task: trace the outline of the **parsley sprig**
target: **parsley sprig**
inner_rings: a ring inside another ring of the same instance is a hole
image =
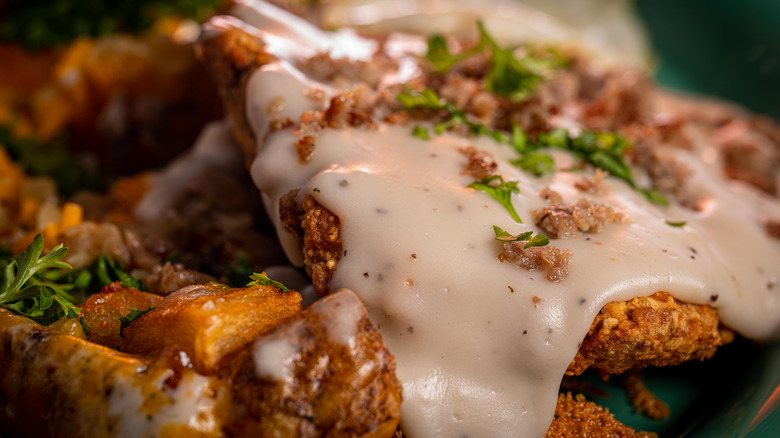
[[[39,233],[27,248],[26,252],[16,255],[5,267],[3,271],[3,277],[0,281],[0,306],[45,325],[50,324],[61,317],[76,318],[82,310],[69,301],[73,298],[68,294],[66,289],[53,287],[51,283],[37,279],[35,275],[50,268],[58,268],[71,269],[70,265],[62,260],[67,253],[67,249],[60,244],[47,254],[41,257],[44,241]]]
[[[531,231],[524,232],[517,235],[513,235],[497,226],[495,224],[493,227],[495,235],[495,239],[503,242],[522,241],[527,242],[523,249],[534,247],[545,246],[549,244],[549,239],[546,235],[537,233],[536,235]]]
[[[141,316],[155,309],[157,307],[151,306],[146,309],[131,308],[131,311],[127,315],[123,315],[119,317],[120,323],[120,337],[123,337],[123,332],[126,327],[132,322]]]
[[[253,273],[250,277],[253,281],[249,282],[246,286],[271,286],[277,288],[283,292],[286,293],[290,291],[290,289],[280,282],[271,279],[264,273]]]
[[[484,54],[489,54],[488,67],[487,72],[483,79],[486,90],[514,101],[524,100],[535,91],[537,87],[543,80],[547,71],[560,67],[564,62],[562,58],[556,55],[540,58],[527,54],[521,57],[516,56],[516,48],[510,47],[500,47],[487,31],[482,22],[477,22],[480,35],[479,43],[470,49],[457,54],[450,53],[446,40],[443,36],[437,35],[431,37],[428,42],[428,50],[425,57],[431,64],[435,71],[442,72],[447,70],[457,63],[473,56]]]
[[[622,179],[651,202],[662,205],[668,205],[668,200],[657,189],[645,189],[638,186],[633,177],[632,172],[624,157],[627,150],[631,148],[631,142],[619,133],[586,131],[577,137],[572,137],[566,129],[556,129],[549,132],[540,134],[535,142],[531,142],[528,138],[519,128],[515,126],[510,144],[521,157],[509,162],[522,169],[541,175],[554,171],[554,163],[551,157],[539,150],[545,148],[555,148],[567,150],[580,160],[606,171],[615,177]]]
[[[488,194],[504,206],[514,220],[519,223],[523,223],[512,204],[511,195],[519,193],[518,181],[504,181],[503,177],[499,175],[493,175],[485,178],[480,181],[476,181],[468,185],[467,187],[482,191]],[[494,183],[498,180],[498,186]]]
[[[491,130],[484,124],[472,121],[467,117],[466,113],[451,102],[440,97],[434,90],[428,88],[418,91],[410,89],[408,93],[398,93],[397,100],[403,104],[405,109],[410,110],[425,110],[435,112],[446,121],[434,125],[434,131],[437,135],[441,135],[448,129],[461,125],[466,126],[470,134],[479,135],[486,135],[498,142],[503,142],[507,141],[507,137],[503,132],[495,130]],[[430,138],[428,130],[416,124],[412,131],[412,135],[426,140]]]

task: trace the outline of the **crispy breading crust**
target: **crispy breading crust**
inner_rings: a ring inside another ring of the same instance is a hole
[[[646,438],[657,437],[655,433],[645,432],[639,432],[621,423],[606,409],[592,402],[586,401],[584,396],[580,394],[573,398],[571,393],[559,394],[553,421],[544,438],[577,438],[590,436],[632,438]]]
[[[247,165],[251,163],[256,153],[256,140],[246,115],[246,95],[245,91],[248,80],[256,69],[274,59],[273,55],[267,53],[264,48],[264,44],[257,38],[237,28],[231,28],[212,37],[206,38],[198,45],[200,57],[215,80],[226,111],[233,123],[232,127],[234,137],[244,151]]]
[[[665,292],[658,292],[649,297],[638,297],[626,302],[610,302],[599,312],[567,372],[568,375],[579,375],[590,367],[605,373],[617,374],[650,366],[664,366],[675,365],[691,360],[702,360],[712,357],[718,346],[731,342],[734,336],[733,331],[720,326],[716,311],[711,306],[682,303]]]

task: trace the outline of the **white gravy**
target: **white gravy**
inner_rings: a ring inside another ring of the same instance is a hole
[[[780,217],[780,201],[721,178],[719,165],[691,156],[696,178],[713,194],[704,211],[696,213],[675,205],[661,207],[651,204],[619,179],[606,178],[609,191],[601,196],[587,195],[596,202],[607,203],[631,217],[628,223],[607,225],[603,232],[550,243],[573,252],[569,276],[557,284],[545,280],[543,272],[525,270],[497,259],[502,244],[494,239],[493,224],[514,234],[535,229],[530,211],[547,205],[537,194],[548,184],[571,203],[584,196],[572,183],[581,176],[561,171],[539,179],[508,164],[512,150],[485,137],[467,138],[446,134],[424,141],[410,135],[411,127],[379,124],[377,131],[326,129],[318,135],[311,161],[301,164],[293,146],[298,137],[291,131],[259,132],[258,155],[251,167],[252,175],[278,225],[278,199],[293,188],[313,197],[341,219],[344,254],[335,271],[331,289],[350,288],[359,296],[397,362],[397,373],[403,384],[402,428],[411,437],[543,436],[551,421],[561,378],[600,308],[609,302],[666,291],[682,301],[713,305],[724,323],[750,339],[766,340],[778,337],[780,329],[780,241],[769,239],[759,224],[764,217]],[[247,104],[253,127],[267,126],[267,111],[258,110],[259,104],[283,98],[285,113],[299,114],[315,104],[301,97],[312,82],[291,71],[292,60],[286,66],[273,63],[256,72],[248,88]],[[519,181],[520,193],[511,199],[524,224],[516,223],[501,205],[485,193],[466,188],[475,179],[463,174],[466,158],[457,148],[468,144],[492,153],[505,180]],[[288,253],[299,252],[299,245],[279,226]],[[693,151],[680,154],[704,154],[707,145],[697,144]],[[687,221],[683,227],[671,227],[666,221]],[[283,59],[294,60],[281,49],[274,52]],[[300,41],[291,35],[288,48]]]

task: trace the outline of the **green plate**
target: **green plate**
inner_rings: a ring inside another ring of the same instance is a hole
[[[726,0],[636,0],[639,13],[648,26],[658,65],[657,80],[666,87],[720,97],[737,102],[755,111],[780,118],[780,0],[752,0],[739,2]],[[656,432],[662,437],[708,438],[717,437],[780,438],[780,342],[762,348],[740,339],[734,344],[721,348],[712,360],[671,368],[647,370],[643,375],[649,388],[671,407],[671,417],[661,421],[651,420],[633,411],[617,381],[602,382],[596,374],[586,374],[586,381],[604,392],[586,393],[589,399],[608,407],[620,420],[634,428]]]
[[[657,77],[662,84],[672,87],[725,98],[742,104],[756,111],[780,118],[780,0],[687,0],[683,1],[667,0],[636,0],[638,11],[649,29],[653,45],[660,61]]]
[[[780,342],[764,347],[754,346],[743,339],[722,348],[709,361],[689,363],[682,366],[647,370],[643,372],[644,381],[652,392],[669,405],[672,414],[664,420],[652,420],[634,412],[617,378],[604,383],[596,373],[585,373],[584,378],[594,389],[584,391],[587,398],[610,409],[622,422],[637,429],[656,432],[662,437],[687,437],[694,438],[719,437],[775,438],[780,436]]]

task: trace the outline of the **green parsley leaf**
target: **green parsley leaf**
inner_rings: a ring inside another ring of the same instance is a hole
[[[480,37],[479,47],[486,48],[491,51],[487,73],[484,78],[486,89],[514,101],[520,101],[525,99],[536,90],[537,86],[544,80],[543,73],[545,69],[556,67],[560,60],[559,58],[554,62],[545,62],[534,59],[530,54],[519,58],[515,56],[515,48],[501,48],[488,33],[482,22],[478,22]]]
[[[519,159],[510,160],[510,164],[511,164],[539,176],[555,171],[554,160],[549,155],[535,151],[534,151],[523,154]]]
[[[523,249],[540,246],[545,246],[549,244],[549,238],[543,234],[534,234],[531,230],[517,235],[513,235],[495,225],[493,225],[496,240],[505,242],[518,241],[525,241],[527,242]]]
[[[554,161],[547,155],[537,151],[542,148],[556,148],[566,150],[574,154],[577,158],[609,173],[613,176],[622,179],[651,202],[661,205],[668,205],[669,202],[664,195],[655,189],[644,189],[637,186],[633,178],[631,170],[624,157],[625,152],[632,146],[630,141],[618,133],[585,131],[578,137],[572,138],[566,129],[556,129],[546,133],[540,133],[534,143],[530,142],[525,134],[520,131],[518,127],[514,126],[510,145],[520,154],[520,158],[509,161],[514,165],[531,172],[539,176],[554,170]]]
[[[412,136],[425,140],[430,140],[430,135],[428,129],[424,127],[419,125],[415,125],[412,131]]]
[[[514,181],[505,182],[500,175],[493,175],[487,177],[480,181],[475,181],[467,187],[482,191],[488,194],[504,206],[514,220],[519,223],[523,223],[513,206],[511,200],[512,193],[519,193],[518,182]],[[499,181],[499,185],[490,185],[497,180]]]
[[[682,227],[686,225],[687,223],[687,221],[672,221],[666,220],[665,223],[673,227]]]
[[[75,317],[80,313],[81,309],[77,307],[65,296],[58,294],[56,290],[36,280],[37,275],[49,269],[71,269],[70,265],[61,260],[67,254],[67,249],[60,245],[54,248],[46,256],[41,256],[43,248],[43,238],[39,233],[27,248],[25,252],[17,255],[7,263],[3,271],[3,277],[0,281],[0,305],[16,313],[27,317],[45,325],[52,323],[62,316],[69,318]]]
[[[156,308],[153,306],[151,306],[146,309],[142,310],[136,308],[132,308],[130,312],[126,315],[120,316],[120,337],[122,337],[124,329],[132,322],[141,316]]]
[[[438,135],[443,134],[446,130],[459,125],[464,125],[468,127],[470,133],[476,135],[485,135],[490,137],[499,142],[507,141],[507,137],[503,132],[491,130],[483,124],[471,121],[467,116],[465,112],[456,107],[453,103],[439,97],[435,91],[431,89],[425,89],[419,92],[411,89],[408,93],[398,93],[397,100],[402,103],[407,110],[414,110],[416,109],[434,111],[438,112],[443,117],[449,118],[444,122],[434,125],[434,132]],[[422,132],[415,127],[412,134],[417,137],[422,138]]]
[[[446,39],[440,35],[434,35],[428,39],[428,50],[425,57],[428,61],[430,61],[436,71],[441,72],[448,70],[450,68],[456,63],[470,55],[465,53],[458,55],[451,54],[447,46]]]
[[[144,284],[139,280],[123,270],[119,263],[119,262],[113,260],[104,254],[101,254],[98,258],[94,267],[99,283],[99,287],[101,288],[110,283],[118,280],[122,286],[134,288],[143,291],[147,290]]]
[[[85,335],[88,337],[90,336],[90,331],[87,326],[86,321],[84,317],[80,315],[78,318],[78,321],[81,325]]]
[[[251,261],[243,252],[239,252],[236,256],[236,258],[227,270],[225,274],[225,279],[228,284],[234,287],[240,287],[246,284],[246,279],[254,273],[255,268]]]
[[[640,194],[641,194],[647,199],[651,202],[656,204],[665,206],[670,204],[668,200],[661,192],[656,189],[649,189],[651,190],[637,188]]]
[[[291,290],[285,286],[280,282],[272,280],[264,273],[253,273],[250,277],[253,281],[247,284],[247,286],[271,286],[279,289],[283,292],[286,293]]]

